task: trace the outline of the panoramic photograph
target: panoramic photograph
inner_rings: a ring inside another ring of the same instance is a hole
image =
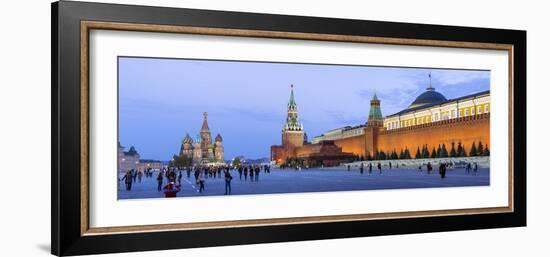
[[[393,67],[327,64],[289,63],[138,57],[118,57],[118,196],[118,200],[175,197],[187,197],[329,192],[367,190],[414,190],[482,186],[490,186],[490,71],[420,67]]]

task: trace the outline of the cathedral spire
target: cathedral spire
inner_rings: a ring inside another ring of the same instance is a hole
[[[201,131],[209,131],[209,128],[207,120],[207,114],[208,116],[207,112],[204,112],[203,115],[204,117],[202,126]]]

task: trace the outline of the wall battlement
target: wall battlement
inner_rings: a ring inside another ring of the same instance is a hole
[[[401,128],[388,130],[386,129],[381,129],[380,134],[388,135],[393,133],[408,132],[412,130],[423,129],[431,129],[435,127],[445,126],[449,127],[466,125],[464,123],[472,122],[476,122],[482,120],[490,120],[490,114],[488,113],[481,114],[472,116],[462,117],[452,119],[444,120],[428,123]]]

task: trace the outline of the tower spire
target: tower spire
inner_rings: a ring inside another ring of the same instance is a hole
[[[292,83],[291,86],[291,92],[289,101],[288,105],[291,106],[295,106],[296,104],[294,98],[293,87],[294,87]]]
[[[290,130],[298,131],[302,130],[302,127],[298,120],[298,114],[297,105],[294,98],[293,87],[292,83],[291,85],[291,92],[287,110],[287,121],[285,125],[285,129]]]
[[[435,90],[432,85],[431,71],[430,70],[429,77],[429,85],[427,89],[425,90],[429,91],[433,91]]]

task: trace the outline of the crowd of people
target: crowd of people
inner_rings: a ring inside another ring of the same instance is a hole
[[[379,174],[382,174],[383,170],[383,165],[379,162],[374,165],[374,167],[372,162],[369,162],[366,166],[363,162],[359,165],[359,170],[360,174],[364,173],[365,168],[367,169],[369,174],[372,174],[374,168],[378,171]],[[447,169],[454,169],[455,165],[453,162],[439,162],[438,172],[443,180],[446,177]],[[470,174],[477,175],[479,170],[477,162],[472,163],[467,163],[464,165],[465,173]],[[427,174],[431,174],[434,168],[430,161],[425,165],[425,169]],[[423,172],[423,164],[418,165],[418,170],[420,173]],[[386,165],[389,170],[391,170],[393,166],[392,162],[390,162]],[[347,171],[351,171],[351,165],[347,164],[346,167]],[[395,163],[395,168],[399,168],[399,163]],[[404,166],[404,164],[401,165]]]
[[[186,180],[194,190],[201,194],[207,190],[207,181],[215,179],[223,179],[225,183],[225,195],[231,195],[231,184],[233,179],[232,172],[237,173],[239,180],[254,182],[259,182],[261,173],[267,174],[271,173],[271,166],[267,165],[248,164],[235,166],[225,165],[220,165],[216,166],[208,165],[197,165],[183,168],[171,167],[165,167],[159,170],[153,170],[149,168],[144,170],[138,170],[132,169],[125,172],[121,178],[119,178],[119,182],[124,182],[125,188],[128,192],[132,190],[132,185],[136,183],[142,183],[143,177],[148,178],[153,178],[156,172],[157,191],[163,193],[165,197],[176,197],[178,193],[183,189],[182,180],[185,173],[186,175]],[[464,168],[466,174],[470,174],[477,175],[479,170],[477,162],[456,164],[449,162],[440,162],[436,165],[442,179],[446,178],[447,169],[454,169],[457,167]],[[366,164],[362,162],[358,167],[360,175],[366,172],[371,175],[374,169],[379,174],[383,173],[385,169],[391,170],[399,168],[399,163],[388,163],[383,165],[381,162],[370,162]],[[421,173],[425,171],[429,174],[433,173],[434,165],[430,162],[418,165],[418,172]],[[346,167],[347,171],[351,171],[352,166],[348,164]],[[293,167],[297,171],[302,169],[299,167]],[[400,165],[405,167],[405,164]]]
[[[180,192],[182,187],[182,179],[185,173],[188,180],[193,175],[195,184],[197,188],[197,192],[202,193],[206,191],[206,181],[209,179],[224,179],[225,183],[225,195],[231,195],[231,182],[233,178],[231,171],[239,172],[239,180],[243,180],[253,182],[259,182],[260,173],[271,173],[271,167],[267,165],[240,165],[236,166],[222,165],[215,166],[205,165],[194,165],[196,166],[182,168],[172,167],[165,167],[157,171],[158,173],[156,177],[157,185],[157,191],[164,193],[165,197],[176,197],[178,192]],[[154,171],[150,169],[144,171],[132,169],[124,173],[118,182],[124,182],[127,191],[131,191],[133,183],[141,183],[143,175],[147,178],[152,178]]]
[[[259,166],[261,165],[241,165],[236,168],[239,174],[239,179],[242,180],[244,174],[244,178],[245,182],[248,178],[249,175],[250,177],[250,181],[254,181],[258,183],[261,170],[265,173],[270,173],[270,167],[267,165]]]

